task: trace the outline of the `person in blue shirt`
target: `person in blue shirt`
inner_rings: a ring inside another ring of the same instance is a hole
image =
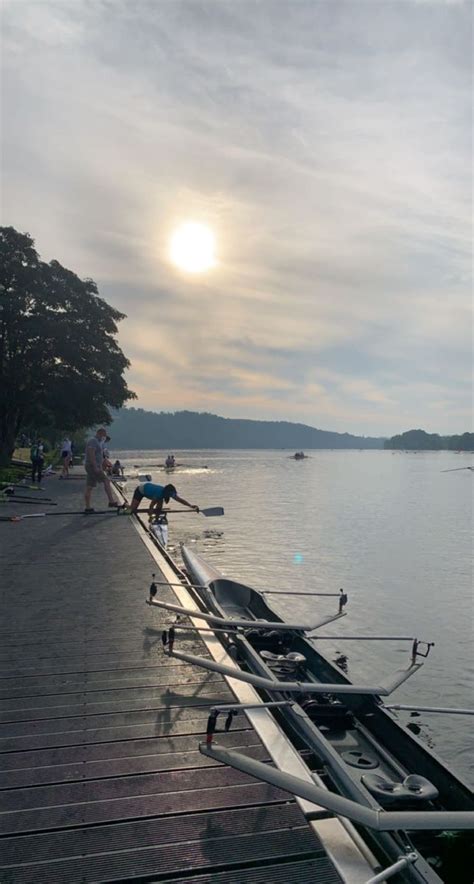
[[[199,512],[199,507],[191,504],[184,499],[179,497],[175,487],[171,484],[164,486],[150,482],[147,482],[136,487],[132,498],[131,509],[132,514],[136,512],[143,498],[145,498],[150,501],[149,514],[158,516],[161,512],[163,506],[163,502],[168,503],[171,498],[197,512]]]

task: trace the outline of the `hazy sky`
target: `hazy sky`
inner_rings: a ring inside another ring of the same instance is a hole
[[[2,223],[30,232],[43,259],[56,258],[81,276],[95,279],[104,298],[129,316],[120,327],[120,343],[132,362],[128,383],[138,393],[140,406],[156,410],[194,409],[228,416],[301,421],[325,429],[382,435],[420,426],[432,432],[459,432],[472,426],[471,228],[472,4],[461,0],[230,0],[58,0],[4,0],[2,24]],[[169,239],[177,224],[190,220],[210,225],[217,239],[217,266],[205,274],[188,275],[169,264]]]

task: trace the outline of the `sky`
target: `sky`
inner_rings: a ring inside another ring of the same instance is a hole
[[[132,364],[126,380],[138,396],[137,406],[157,411],[196,410],[232,417],[297,421],[324,429],[368,435],[389,435],[419,426],[430,432],[454,433],[472,429],[473,354],[472,319],[472,3],[456,0],[126,0],[3,0],[1,27],[2,85],[1,223],[30,233],[43,260],[57,259],[80,276],[95,279],[105,300],[128,315],[119,329],[119,342]],[[216,238],[216,266],[199,274],[187,273],[170,263],[170,239],[176,227],[190,221],[209,226]]]

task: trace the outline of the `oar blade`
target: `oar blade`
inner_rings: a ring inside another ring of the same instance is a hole
[[[224,515],[224,507],[212,507],[210,508],[200,509],[201,514],[207,517],[215,517]]]

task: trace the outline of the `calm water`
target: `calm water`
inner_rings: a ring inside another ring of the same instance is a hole
[[[465,453],[394,453],[382,451],[312,451],[306,461],[294,461],[286,451],[246,451],[175,451],[176,459],[184,464],[171,475],[148,466],[163,462],[167,452],[119,452],[122,462],[153,474],[153,481],[175,483],[179,495],[201,506],[224,505],[226,517],[211,519],[186,513],[175,515],[170,525],[170,546],[179,556],[179,542],[190,543],[226,575],[263,589],[334,591],[343,586],[349,595],[348,617],[322,630],[325,634],[406,634],[437,643],[421,671],[397,691],[392,701],[426,705],[474,706],[472,539],[474,474],[467,470],[445,473],[441,470],[474,464],[474,455]],[[422,714],[410,719],[408,713],[398,713],[420,727],[420,737],[474,784],[473,717]],[[408,662],[407,643],[338,642],[321,641],[321,650],[333,659],[343,653],[347,655],[349,678],[372,683]],[[332,599],[274,598],[272,604],[293,620],[334,609]]]

